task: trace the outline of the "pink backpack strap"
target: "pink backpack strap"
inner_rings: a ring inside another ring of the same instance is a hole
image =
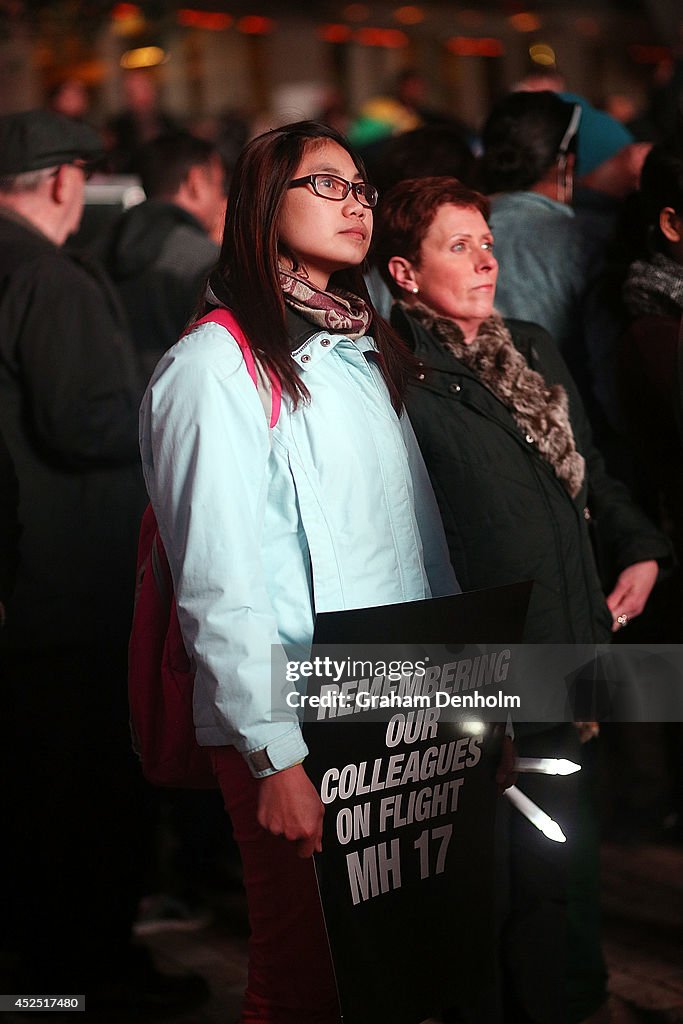
[[[235,339],[239,345],[249,374],[254,383],[258,388],[258,372],[252,348],[233,313],[225,307],[218,307],[191,325],[189,330],[206,323],[216,323],[225,328]],[[268,377],[270,381],[272,401],[269,426],[272,428],[277,424],[281,410],[282,390],[279,380],[272,371],[268,371]]]

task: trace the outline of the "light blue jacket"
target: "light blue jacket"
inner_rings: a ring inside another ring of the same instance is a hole
[[[431,486],[407,416],[396,417],[375,360],[372,339],[353,340],[315,330],[293,354],[312,398],[295,409],[285,395],[277,425],[270,431],[259,396],[235,340],[218,324],[199,326],[167,352],[156,369],[142,402],[140,436],[144,475],[171,568],[183,637],[196,662],[194,710],[198,742],[203,745],[234,745],[245,755],[254,776],[266,775],[300,761],[308,753],[293,709],[289,721],[271,721],[271,644],[306,657],[312,639],[315,613],[409,601],[458,592]],[[253,755],[265,750],[272,768]]]

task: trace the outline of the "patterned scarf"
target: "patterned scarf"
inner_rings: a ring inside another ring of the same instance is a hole
[[[638,260],[631,265],[623,291],[624,300],[629,313],[634,316],[651,315],[680,316],[683,309],[683,266],[660,253],[656,253],[648,260]]]
[[[561,384],[548,386],[540,373],[531,369],[522,354],[517,350],[501,317],[495,313],[481,324],[474,340],[466,345],[460,327],[450,318],[442,317],[421,303],[408,306],[402,304],[406,312],[433,333],[456,358],[476,374],[480,381],[507,407],[523,434],[532,438],[540,455],[550,464],[572,498],[578,494],[585,476],[585,460],[577,451],[569,416],[567,393]]]
[[[279,270],[280,282],[287,305],[321,329],[340,334],[354,340],[367,334],[372,320],[372,312],[363,299],[343,289],[336,287],[328,291],[320,291],[303,278],[297,276],[280,265]]]

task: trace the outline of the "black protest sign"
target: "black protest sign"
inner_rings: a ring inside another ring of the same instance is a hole
[[[457,645],[467,643],[513,644],[521,642],[533,583],[528,581],[427,600],[316,615],[314,644],[372,644]]]
[[[305,730],[311,752],[305,764],[326,805],[322,853],[315,860],[345,1024],[374,1024],[379,1020],[400,1024],[415,1024],[444,1007],[470,1001],[472,990],[491,985],[493,965],[493,825],[496,797],[494,777],[499,754],[488,725],[478,734],[468,734],[458,723],[438,721],[439,711],[416,710],[395,714],[388,723],[328,722]]]
[[[305,766],[326,807],[322,854],[316,857],[316,868],[345,1024],[416,1024],[444,1007],[472,1004],[476,994],[492,986],[494,973],[493,834],[496,799],[495,775],[501,740],[491,725],[447,721],[433,706],[384,711],[356,709],[350,716],[323,715],[309,708],[307,716],[324,720],[303,725],[310,752]],[[449,609],[486,625],[480,593],[475,616],[466,596],[419,603],[408,628],[403,605],[394,620],[391,607],[329,616],[320,634],[327,641],[350,642],[355,636],[389,644],[397,639],[428,643],[463,642],[463,633],[451,630],[454,617],[440,601],[455,602]],[[507,641],[514,642],[521,632],[529,589],[504,588],[487,605]],[[308,678],[307,694],[321,693],[325,679]],[[372,619],[372,634],[365,628]]]

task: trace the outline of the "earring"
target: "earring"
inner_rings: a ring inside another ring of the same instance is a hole
[[[412,294],[417,295],[419,291],[419,290],[418,286],[413,286],[412,290]]]

